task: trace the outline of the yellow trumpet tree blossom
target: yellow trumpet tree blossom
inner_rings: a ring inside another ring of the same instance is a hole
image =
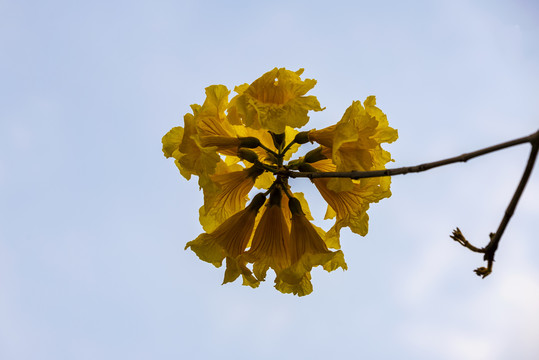
[[[390,158],[380,151],[382,142],[394,141],[397,136],[396,130],[389,128],[386,117],[374,104],[374,97],[368,97],[364,108],[359,101],[354,102],[337,124],[324,129],[298,132],[309,120],[309,111],[323,111],[315,96],[306,94],[317,84],[315,79],[301,79],[302,69],[297,71],[275,68],[251,83],[235,87],[237,94],[229,101],[230,91],[223,85],[213,85],[206,88],[206,99],[202,105],[191,105],[192,113],[185,114],[183,127],[175,127],[163,137],[163,152],[166,157],[173,157],[182,175],[188,179],[193,175],[199,176],[199,185],[204,193],[204,204],[199,211],[201,224],[206,232],[187,244],[202,260],[219,266],[226,257],[225,282],[230,282],[241,274],[245,285],[254,286],[265,280],[267,271],[271,268],[275,273],[275,287],[281,292],[307,296],[312,290],[310,270],[318,265],[329,271],[346,267],[342,251],[330,251],[328,247],[339,248],[338,233],[341,228],[347,226],[360,235],[366,236],[369,203],[390,195],[388,186],[383,194],[373,195],[380,187],[380,181],[370,186],[368,180],[355,181],[347,190],[328,186],[328,179],[318,179],[314,182],[336,217],[336,223],[328,233],[312,224],[307,202],[301,193],[294,194],[289,185],[287,172],[305,169],[339,171],[357,169],[381,169]],[[317,142],[322,146],[315,159],[309,156],[291,159],[301,144]],[[262,195],[257,195],[248,205],[248,196],[254,186],[266,190]]]

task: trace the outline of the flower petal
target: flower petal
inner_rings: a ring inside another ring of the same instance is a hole
[[[300,75],[302,71],[294,72],[284,69],[275,68],[260,77],[247,87],[238,88],[234,89],[240,93],[230,101],[229,114],[235,120],[240,119],[245,126],[257,129],[262,128],[277,133],[284,133],[286,125],[295,128],[305,125],[309,118],[307,114],[310,110],[319,111],[323,110],[315,96],[303,96],[316,85],[316,80],[311,79],[301,80]]]
[[[241,273],[244,277],[244,283],[246,282],[255,288],[257,281],[246,267],[244,262],[238,259],[245,250],[254,228],[256,216],[260,208],[265,203],[265,196],[261,194],[257,194],[253,199],[248,207],[232,216],[224,222],[214,231],[210,233],[204,233],[200,235],[194,240],[187,243],[184,249],[191,248],[201,260],[211,263],[217,267],[221,267],[223,258],[227,257],[227,268],[225,275],[224,283],[235,280]]]
[[[359,101],[354,101],[337,124],[320,130],[313,130],[309,132],[309,139],[331,149],[331,158],[338,171],[365,171],[385,168],[385,164],[392,159],[390,154],[381,148],[380,144],[384,142],[393,142],[397,137],[397,131],[389,127],[386,115],[380,109],[375,106],[375,96],[369,96],[365,102],[365,109]],[[340,186],[335,184],[334,188],[343,187],[344,181]]]
[[[182,127],[178,126],[171,129],[168,133],[163,136],[162,141],[163,146],[162,150],[166,158],[174,157],[174,152],[179,151],[179,147],[181,143],[183,138],[184,130]]]
[[[284,269],[290,266],[289,246],[289,228],[286,223],[281,206],[281,190],[277,189],[271,193],[269,205],[264,212],[256,228],[252,241],[251,248],[242,256],[246,261],[253,264],[253,271],[258,280],[263,281],[269,268],[273,269],[277,275]]]
[[[217,165],[221,160],[219,156],[213,148],[202,148],[197,141],[196,120],[194,115],[188,113],[184,117],[184,122],[185,126],[182,141],[179,147],[180,156],[176,158],[178,166],[187,173],[199,176],[199,184],[202,188],[209,184],[210,181],[209,176],[214,173]]]
[[[332,179],[326,178],[313,179],[313,182],[328,205],[328,209],[326,213],[326,219],[336,216],[336,221],[334,226],[327,232],[325,240],[329,247],[340,249],[339,236],[341,227],[349,227],[351,231],[360,235],[365,236],[368,231],[368,219],[367,210],[369,209],[370,203],[377,202],[384,198],[391,197],[391,192],[389,189],[391,181],[389,177],[383,177],[379,178],[370,178],[353,181],[352,190],[340,191],[334,191],[329,185]],[[319,167],[317,162],[311,165],[316,168],[329,168],[325,161],[321,161],[323,165]]]
[[[239,171],[224,172],[212,175],[211,180],[216,186],[211,189],[204,189],[204,204],[200,209],[200,221],[205,231],[211,232],[231,216],[244,208],[248,198],[248,194],[254,185],[256,177],[262,174],[262,170],[253,167]]]
[[[342,251],[333,252],[329,250],[323,240],[314,227],[307,219],[303,213],[299,200],[293,198],[289,200],[290,209],[292,213],[292,224],[290,238],[290,253],[292,265],[288,268],[280,272],[276,280],[276,287],[279,291],[287,293],[292,293],[302,296],[309,294],[312,290],[310,271],[314,266],[323,266],[328,272],[340,267],[347,270]]]

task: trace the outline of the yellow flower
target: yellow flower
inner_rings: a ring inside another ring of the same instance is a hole
[[[284,192],[281,192],[280,199],[281,197],[281,203],[280,205],[287,228],[291,228],[291,219],[292,215],[289,209],[288,203],[289,199],[288,196],[285,196]],[[314,220],[311,214],[306,200],[303,193],[297,192],[291,195],[300,201],[302,208],[305,212],[306,216],[308,220]],[[260,211],[255,223],[255,229],[258,225],[260,219],[269,207],[266,206]],[[321,235],[326,233],[320,228],[313,225]],[[249,248],[251,245],[251,241],[248,246]]]
[[[206,88],[206,97],[205,101],[201,107],[197,109],[196,116],[196,128],[199,142],[202,147],[214,147],[214,150],[224,155],[237,156],[238,147],[256,148],[261,142],[256,138],[262,135],[260,131],[252,131],[250,137],[242,137],[238,132],[239,129],[234,127],[228,120],[225,113],[228,105],[228,94],[231,92],[223,85],[213,85]]]
[[[192,174],[199,176],[199,186],[209,192],[214,192],[218,190],[212,180],[212,176],[218,167],[223,168],[226,164],[219,155],[237,156],[240,147],[257,147],[260,143],[257,137],[261,134],[253,130],[250,137],[239,137],[235,128],[229,122],[226,116],[225,111],[228,105],[228,96],[230,92],[224,85],[213,85],[206,88],[206,98],[202,106],[195,104],[191,106],[193,114],[185,114],[184,119],[185,128],[175,127],[163,137],[163,151],[166,157],[174,157],[176,165],[184,177],[189,180]]]
[[[344,270],[348,269],[341,250],[334,252],[330,251],[315,228],[308,220],[303,212],[299,200],[292,197],[289,201],[289,205],[292,216],[291,223],[290,248],[291,266],[280,273],[276,280],[276,288],[283,293],[293,293],[299,296],[309,295],[312,291],[310,271],[314,266],[323,266],[325,270],[332,271],[340,267]]]
[[[191,176],[190,172],[184,170],[179,163],[178,160],[185,155],[180,152],[179,148],[183,138],[184,132],[184,128],[179,126],[171,129],[168,133],[163,136],[162,141],[162,150],[166,158],[174,157],[174,161],[182,176],[189,180]]]
[[[245,266],[245,262],[237,258],[245,251],[253,230],[257,214],[260,208],[265,203],[265,195],[259,194],[254,197],[249,206],[229,218],[212,232],[199,235],[196,239],[187,243],[185,249],[190,248],[194,251],[201,260],[211,263],[216,267],[220,267],[224,258],[227,257],[227,268],[225,275],[224,283],[233,281],[241,274],[244,279],[244,284],[256,287],[259,283],[252,275],[249,269]]]
[[[211,85],[205,89],[206,98],[202,106],[198,107],[196,111],[196,117],[197,133],[201,140],[208,137],[213,138],[221,137],[228,138],[236,138],[236,133],[232,125],[228,120],[225,112],[228,106],[228,96],[231,92],[223,85]],[[206,140],[201,141],[205,142]]]
[[[224,155],[237,156],[239,148],[241,144],[241,140],[237,137],[221,136],[204,136],[200,138],[200,143],[202,147],[215,147],[215,151],[216,151]]]
[[[184,116],[184,122],[185,128],[179,127],[175,127],[164,136],[162,140],[163,146],[163,151],[166,157],[174,157],[176,165],[182,174],[188,181],[193,174],[199,176],[199,185],[203,188],[211,184],[210,175],[214,173],[218,163],[222,161],[214,149],[201,147],[197,142],[195,116],[189,113]]]
[[[212,181],[216,186],[209,190],[204,188],[204,204],[200,209],[200,221],[205,231],[211,232],[231,216],[244,208],[248,198],[248,194],[254,186],[256,178],[263,173],[263,170],[253,167],[236,171],[224,172],[233,169],[241,169],[240,165],[226,167],[223,173],[215,174],[210,177]]]
[[[193,113],[184,115],[184,127],[175,127],[163,137],[163,152],[166,157],[174,157],[176,165],[184,177],[189,180],[192,175],[199,175],[199,186],[215,191],[215,187],[211,180],[211,175],[215,173],[218,164],[223,164],[220,154],[237,158],[239,147],[251,148],[259,157],[261,161],[274,162],[274,158],[268,157],[268,152],[258,145],[261,144],[271,151],[277,152],[270,134],[264,129],[247,128],[243,126],[234,126],[230,121],[225,112],[228,106],[228,95],[230,91],[223,85],[213,85],[206,88],[206,98],[202,106],[195,104],[191,106]],[[283,126],[283,130],[286,134],[286,138],[291,141],[297,132],[291,128]],[[283,82],[289,85],[290,72],[281,68]],[[285,155],[284,159],[287,160],[298,149],[299,145],[294,145]],[[291,111],[294,100],[282,108]],[[302,99],[295,99],[297,103],[302,103]],[[233,107],[227,111],[234,112]]]
[[[290,266],[290,243],[290,230],[283,215],[281,204],[281,189],[274,189],[271,193],[269,203],[262,215],[254,234],[251,247],[242,257],[248,262],[253,264],[253,273],[259,281],[263,281],[269,268],[273,269],[277,275],[283,270]]]
[[[380,177],[378,178],[369,178],[353,181],[351,190],[341,191],[334,191],[328,185],[332,179],[326,178],[313,179],[313,182],[324,199],[328,203],[328,207],[325,218],[328,219],[336,217],[336,221],[333,227],[327,232],[325,240],[329,247],[337,249],[340,248],[339,236],[341,227],[349,227],[351,231],[365,237],[368,231],[368,222],[369,218],[367,211],[372,203],[391,196],[391,192],[389,189],[390,181],[390,177]],[[326,169],[333,169],[328,160],[324,160],[311,164],[314,168],[319,170]]]
[[[296,129],[306,124],[309,118],[307,114],[310,110],[319,111],[323,110],[315,96],[304,96],[307,92],[315,86],[317,80],[311,79],[301,80],[300,76],[303,72],[303,68],[295,72],[280,68],[274,68],[249,85],[245,84],[234,89],[239,94],[231,100],[228,115],[233,123],[240,124],[240,120],[246,126],[256,129],[263,128],[278,134],[285,132],[285,125]]]
[[[204,194],[204,204],[199,211],[199,219],[205,231],[186,245],[202,260],[219,267],[226,258],[226,267],[223,283],[234,281],[242,274],[243,284],[256,288],[264,280],[270,267],[275,273],[275,288],[282,292],[303,296],[312,292],[311,269],[319,265],[329,272],[338,268],[347,269],[342,251],[331,251],[327,248],[340,249],[339,237],[341,228],[348,227],[355,233],[365,236],[368,230],[368,211],[370,204],[391,195],[389,177],[356,180],[339,178],[317,178],[312,181],[328,205],[325,219],[337,218],[328,233],[309,222],[312,218],[306,201],[302,193],[293,193],[288,183],[291,171],[321,171],[326,172],[383,169],[392,156],[380,146],[385,142],[393,142],[397,137],[397,131],[389,127],[385,114],[377,107],[373,96],[367,98],[363,105],[358,101],[353,102],[338,123],[320,130],[312,130],[299,133],[296,129],[308,123],[308,111],[323,111],[315,96],[305,94],[317,84],[315,79],[300,79],[303,69],[294,72],[281,68],[274,68],[250,84],[239,85],[234,90],[239,94],[228,102],[230,91],[223,85],[212,85],[205,89],[206,97],[202,105],[191,105],[192,113],[184,115],[184,127],[174,127],[162,139],[164,156],[173,158],[181,174],[189,180],[192,175],[197,175]],[[290,160],[299,147],[309,141],[317,143],[321,146],[298,159]],[[247,200],[253,187],[268,190],[263,194],[257,194],[246,208]],[[263,207],[267,194],[271,194],[268,203]]]
[[[163,136],[162,141],[163,146],[162,150],[166,158],[174,157],[175,158],[181,156],[177,154],[179,151],[179,147],[182,141],[183,137],[184,131],[183,127],[178,126],[171,129],[168,133]]]
[[[397,131],[389,126],[386,115],[376,106],[375,96],[370,96],[364,101],[365,107],[358,101],[354,101],[337,124],[320,130],[313,130],[309,132],[309,139],[325,146],[323,153],[332,160],[336,167],[336,171],[364,171],[384,169],[387,162],[392,161],[389,153],[381,148],[380,144],[385,142],[390,143],[396,140],[398,136]],[[350,179],[335,179],[328,185],[335,190],[351,190],[352,185]]]

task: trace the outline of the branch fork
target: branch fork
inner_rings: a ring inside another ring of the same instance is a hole
[[[389,176],[401,175],[426,171],[433,168],[460,162],[465,162],[476,157],[524,143],[530,143],[532,147],[529,155],[527,164],[518,186],[507,208],[500,224],[496,232],[489,234],[490,241],[485,247],[479,248],[471,244],[464,236],[458,227],[455,229],[450,237],[457,242],[471,251],[484,254],[483,259],[488,262],[486,267],[480,267],[475,270],[475,273],[483,278],[489,275],[492,271],[495,254],[498,248],[499,243],[507,225],[514,212],[518,202],[528,181],[537,157],[539,146],[539,131],[530,135],[495,145],[458,156],[437,161],[413,166],[371,171],[332,172],[294,171],[287,169],[281,171],[280,175],[284,177],[297,178],[307,178],[311,179],[320,178],[347,178],[356,179]]]

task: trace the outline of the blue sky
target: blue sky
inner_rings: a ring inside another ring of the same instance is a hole
[[[314,293],[303,298],[280,294],[271,287],[271,280],[254,291],[235,283],[221,287],[222,273],[182,248],[202,231],[197,219],[202,197],[195,181],[185,182],[171,161],[161,155],[161,137],[171,128],[180,124],[191,103],[202,103],[206,85],[223,84],[230,88],[253,80],[274,67],[305,68],[304,76],[319,80],[312,92],[327,109],[313,115],[305,129],[336,123],[351,102],[373,95],[401,137],[389,147],[397,166],[412,165],[458,154],[535,132],[539,123],[539,44],[538,5],[532,1],[484,1],[330,1],[235,1],[93,1],[0,1],[0,359],[203,359],[213,357],[247,359],[352,357],[378,359],[534,359],[539,352],[539,273],[537,233],[539,182],[536,168],[502,240],[492,276],[481,281],[471,270],[483,265],[480,257],[458,246],[448,236],[457,225],[475,244],[486,244],[488,233],[495,231],[522,173],[529,149],[526,145],[430,172],[393,178],[393,196],[370,208],[370,233],[363,238],[344,230],[342,243],[349,271],[329,273],[313,271]],[[292,186],[305,192],[315,218],[322,219],[326,207],[307,181],[297,178]],[[331,224],[318,220],[317,224],[328,229]]]

